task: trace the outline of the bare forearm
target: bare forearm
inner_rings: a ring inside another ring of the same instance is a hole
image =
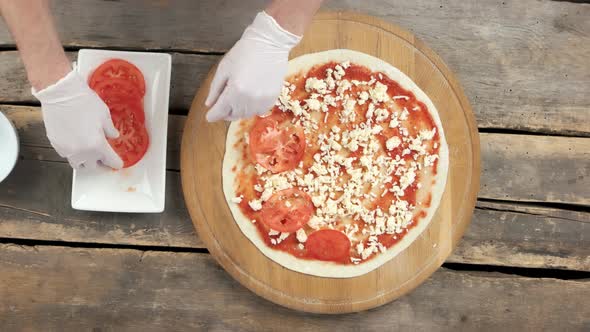
[[[272,17],[286,30],[297,35],[303,35],[306,28],[310,23],[314,15],[319,8],[323,0],[273,0],[269,6],[264,10]]]
[[[29,80],[35,89],[40,90],[52,84],[67,74],[71,69],[71,65],[65,54],[51,17],[48,0],[0,0],[0,11],[15,40],[25,66]]]

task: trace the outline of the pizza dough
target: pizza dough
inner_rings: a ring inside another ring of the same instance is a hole
[[[274,249],[265,243],[252,221],[245,215],[234,201],[236,196],[235,184],[237,179],[235,169],[245,166],[242,151],[236,148],[238,142],[245,138],[240,133],[240,121],[233,121],[228,130],[222,171],[223,189],[229,207],[236,222],[243,233],[265,256],[288,269],[298,272],[321,277],[344,278],[356,277],[367,273],[379,267],[397,255],[405,249],[426,229],[437,209],[444,191],[448,172],[448,148],[439,116],[433,103],[421,89],[408,77],[392,65],[372,56],[351,50],[340,49],[304,55],[289,61],[289,67],[288,76],[300,73],[304,73],[313,67],[328,62],[335,62],[339,63],[347,61],[364,66],[375,72],[381,72],[415,95],[417,100],[425,104],[435,124],[439,137],[438,161],[434,180],[434,184],[431,188],[431,202],[425,217],[409,230],[405,236],[386,251],[378,254],[374,257],[357,265],[352,264],[346,265],[325,261],[300,259],[286,252]]]

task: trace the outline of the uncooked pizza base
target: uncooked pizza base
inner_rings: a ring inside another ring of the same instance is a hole
[[[303,55],[289,61],[288,76],[307,71],[318,64],[349,61],[366,67],[375,72],[382,72],[398,83],[405,89],[413,93],[417,99],[425,104],[436,126],[439,136],[439,159],[436,172],[435,183],[431,191],[432,196],[431,205],[427,210],[427,215],[398,242],[384,253],[380,253],[373,258],[356,265],[346,265],[330,262],[315,260],[299,259],[286,252],[273,249],[266,244],[261,237],[255,225],[242,212],[237,204],[232,203],[235,193],[234,184],[236,180],[236,173],[232,171],[233,167],[241,163],[241,152],[233,146],[244,137],[236,135],[240,129],[239,121],[232,122],[229,127],[226,140],[226,148],[223,163],[222,175],[223,189],[226,200],[236,222],[243,233],[265,256],[284,267],[294,271],[315,276],[337,278],[349,278],[362,275],[378,268],[396,256],[404,250],[426,229],[437,210],[444,191],[448,173],[448,148],[440,118],[434,105],[428,97],[412,80],[399,70],[383,60],[360,52],[344,49],[338,49],[323,52]]]

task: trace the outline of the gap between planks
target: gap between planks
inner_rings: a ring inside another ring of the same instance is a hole
[[[497,170],[499,159],[510,162],[514,162],[514,156],[506,155],[499,157],[490,151],[483,154],[484,166],[479,199],[494,202],[518,202],[572,211],[590,212],[590,205],[578,188],[568,194],[564,191],[555,193],[547,191],[547,197],[540,193],[534,194],[527,194],[526,190],[542,190],[544,184],[527,184],[525,176],[529,182],[538,180],[530,174],[523,173],[529,165],[530,160],[539,164],[535,166],[536,175],[545,178],[548,165],[536,156],[529,160],[521,161],[517,168],[502,172]],[[42,162],[54,162],[66,164],[65,159],[59,157],[50,146],[43,145],[42,141],[36,142],[21,141],[21,159],[34,160]],[[567,181],[568,188],[573,189],[577,187],[570,187],[578,181],[585,183],[588,177],[583,158],[576,158],[560,160],[556,159],[551,162],[562,167],[566,166],[569,171],[575,170],[576,174],[558,176],[555,180],[547,182],[545,186],[565,186],[566,176],[575,176],[574,182],[570,183],[571,179]],[[498,144],[503,140],[496,136],[518,139],[538,137],[543,140],[550,139],[552,136],[540,135],[484,134],[487,138],[482,141],[483,143]],[[174,153],[179,147],[172,145],[168,147],[168,159],[166,168],[167,172],[179,173],[178,158]],[[494,182],[502,178],[510,184],[506,187],[498,188],[498,184]],[[580,137],[567,137],[571,139],[588,140],[588,144],[580,145],[578,149],[590,144],[590,138]],[[562,165],[564,161],[574,163],[570,165]],[[556,193],[559,198],[550,199]],[[559,154],[564,151],[554,151]],[[500,177],[489,178],[493,175]],[[506,153],[501,150],[497,153]],[[530,153],[525,150],[526,155]],[[565,187],[559,190],[566,190]]]
[[[67,186],[70,180],[67,164],[50,148],[43,132],[40,112],[35,108],[7,109],[9,117],[15,121],[22,137],[21,142],[36,146],[22,149],[20,165],[13,177],[4,184],[7,191],[0,194],[6,212],[1,236],[7,237],[76,242],[118,243],[136,245],[186,247],[202,247],[183,205],[178,180],[178,170],[169,173],[167,191],[174,199],[167,200],[167,213],[155,216],[131,216],[116,214],[79,213],[62,204],[69,190],[60,191],[57,196],[45,203],[35,202],[38,198],[47,199],[41,194],[57,186]],[[584,238],[588,228],[589,214],[579,206],[560,203],[515,203],[522,195],[518,194],[514,200],[502,200],[504,196],[493,195],[496,199],[485,198],[479,200],[474,221],[453,255],[446,262],[472,264],[579,270],[590,271],[590,261],[586,250],[588,242]],[[169,131],[176,134],[181,132],[183,116],[171,116]],[[538,137],[547,143],[567,141],[574,145],[586,144],[586,139],[556,138],[549,140]],[[23,186],[34,192],[31,203],[18,196],[18,188]],[[180,143],[173,134],[169,138],[169,156],[176,155]],[[58,177],[52,180],[39,182],[49,170]],[[517,139],[514,143],[525,138],[504,134],[504,139]],[[178,165],[177,159],[168,159],[169,165]],[[37,216],[34,212],[47,213],[50,217]],[[584,164],[580,158],[568,158],[575,161]],[[560,184],[566,182],[561,178],[554,183]],[[566,165],[569,170],[581,168]],[[486,134],[488,138],[501,135]],[[32,171],[35,176],[24,176]],[[488,174],[493,180],[498,176]],[[506,187],[510,194],[514,190]]]
[[[106,249],[78,249],[40,246],[34,248],[0,244],[0,261],[4,267],[1,277],[5,287],[0,287],[0,325],[5,330],[139,330],[146,331],[173,330],[231,330],[274,331],[279,326],[290,326],[290,330],[311,331],[333,331],[335,325],[341,330],[389,330],[397,328],[403,330],[495,330],[499,329],[533,331],[544,329],[582,331],[588,328],[589,307],[584,305],[590,291],[587,280],[563,280],[510,276],[499,273],[461,272],[443,268],[438,270],[423,284],[411,293],[390,304],[358,314],[342,315],[309,315],[279,307],[256,296],[238,284],[214,262],[210,255],[186,253],[177,254]]]
[[[63,49],[67,52],[77,52],[83,49],[103,50],[120,51],[140,52],[163,53],[171,53],[193,55],[203,55],[220,56],[224,55],[226,51],[213,50],[207,49],[200,49],[164,48],[149,48],[135,47],[99,46],[68,45],[67,45],[63,45]],[[15,44],[0,44],[0,52],[19,51]]]
[[[566,137],[539,135],[494,134],[481,132],[480,136],[482,148],[482,178],[479,198],[512,201],[566,204],[590,206],[590,202],[584,194],[584,186],[590,179],[587,169],[590,143],[590,139],[585,137]],[[5,106],[0,105],[0,110],[6,113],[15,124],[21,137],[22,150],[21,157],[32,160],[62,160],[52,150],[45,136],[39,107]],[[169,118],[167,165],[168,170],[177,172],[179,168],[180,139],[186,117],[172,114]]]
[[[564,270],[560,269],[515,267],[464,263],[450,263],[446,262],[440,267],[452,270],[467,273],[498,273],[507,276],[515,276],[531,278],[540,278],[549,279],[590,281],[590,271]],[[25,249],[31,249],[36,250],[36,246],[51,247],[89,249],[114,249],[142,251],[142,256],[147,252],[183,253],[204,254],[210,254],[206,248],[170,247],[160,246],[130,245],[106,244],[102,243],[78,242],[52,241],[25,239],[0,238],[0,245],[13,245]]]
[[[533,213],[529,211],[525,211],[526,208],[540,208],[538,209],[549,208],[566,211],[575,212],[590,213],[590,206],[586,206],[574,204],[547,202],[522,202],[518,201],[483,198],[478,198],[477,201],[476,209],[503,212],[508,212],[533,216],[550,217],[563,220],[579,222],[587,222],[583,221],[559,216],[555,216],[539,213]],[[496,204],[513,205],[517,208],[512,209],[510,208],[498,208],[494,206]],[[523,208],[523,210],[518,209],[518,207]]]
[[[585,137],[590,134],[588,100],[584,89],[590,82],[586,53],[588,48],[587,38],[589,6],[552,1],[514,0],[498,2],[464,1],[450,1],[440,4],[427,1],[401,2],[394,4],[376,0],[368,0],[361,3],[346,1],[327,1],[322,9],[352,10],[366,13],[403,26],[433,48],[455,72],[470,100],[481,128],[507,128],[526,131]],[[166,2],[144,2],[142,6],[129,2],[104,2],[94,10],[88,10],[88,3],[65,0],[54,4],[54,12],[62,40],[72,50],[84,47],[122,49],[145,49],[155,51],[180,51],[174,60],[173,76],[178,73],[171,96],[171,105],[174,110],[188,108],[201,79],[222,54],[232,46],[264,3],[260,1],[247,2],[231,0],[222,2],[209,0],[203,1],[178,0],[173,4]],[[26,79],[13,54],[0,60],[4,61],[0,73],[10,85],[0,87],[1,95],[7,100],[33,100],[25,83]],[[0,24],[0,43],[14,48],[14,43],[6,28]],[[220,55],[196,55],[192,52],[216,53]],[[194,22],[199,22],[199,29],[194,30]],[[106,20],[109,24],[95,24]]]
[[[479,133],[494,134],[517,135],[539,136],[556,137],[586,138],[590,137],[590,132],[581,132],[563,131],[559,132],[543,131],[536,131],[524,129],[495,128],[493,127],[482,127],[477,129]],[[182,111],[180,114],[178,115],[183,115]]]
[[[506,128],[486,127],[479,127],[477,131],[481,134],[497,134],[514,135],[533,136],[556,137],[586,138],[590,137],[590,132],[561,131],[557,132],[539,130],[521,129]],[[16,108],[20,107],[27,108],[38,108],[40,111],[40,103],[33,101],[4,100],[0,100],[0,108],[4,107],[9,108]],[[184,108],[169,108],[169,115],[180,116],[187,116],[189,111]],[[172,168],[171,171],[175,171]]]

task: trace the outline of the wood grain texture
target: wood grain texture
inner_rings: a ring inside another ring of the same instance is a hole
[[[590,186],[590,138],[576,138],[520,135],[513,139],[507,139],[507,135],[481,134],[482,142],[482,149],[487,152],[482,155],[483,171],[486,175],[481,184],[480,198],[513,199],[522,201],[570,203],[588,206],[590,202],[589,190]]]
[[[479,197],[501,200],[523,201],[589,205],[588,189],[590,185],[590,139],[531,135],[498,134],[480,133],[482,165],[481,187],[479,193]],[[0,111],[7,115],[16,125],[21,142],[26,148],[21,151],[21,158],[35,160],[64,161],[51,147],[46,137],[39,108],[32,106],[20,106],[0,105]],[[170,115],[169,119],[167,150],[167,170],[180,171],[180,144],[186,116]]]
[[[21,160],[15,172],[3,183],[0,192],[0,238],[7,238],[126,245],[162,246],[193,248],[205,248],[195,232],[181,195],[180,178],[178,172],[167,172],[167,205],[163,215],[145,214],[125,214],[76,211],[69,206],[71,171],[67,164],[61,163]],[[553,268],[590,271],[590,239],[587,235],[590,230],[590,213],[504,203],[479,202],[470,226],[456,249],[446,262],[481,264],[537,268]],[[30,178],[30,174],[36,175],[28,181],[22,180]],[[46,199],[50,192],[53,199]]]
[[[58,156],[48,143],[41,120],[41,116],[38,107],[0,106],[0,111],[4,112],[17,126],[21,142],[20,159],[14,173],[2,185],[7,191],[0,190],[1,219],[0,226],[0,237],[8,237],[44,240],[60,240],[72,242],[82,242],[203,248],[203,243],[196,236],[184,205],[184,200],[181,194],[179,174],[179,155],[181,134],[186,117],[173,115],[169,117],[167,165],[168,192],[166,212],[159,218],[154,215],[140,215],[90,213],[72,210],[69,206],[71,171],[63,159]],[[589,237],[590,213],[563,210],[508,203],[493,203],[479,202],[471,225],[455,252],[447,261],[480,264],[544,268],[558,268],[590,271]],[[487,137],[503,137],[511,145],[522,147],[518,140],[529,136],[488,134],[482,136],[483,173],[482,183],[502,185],[500,181],[493,181],[495,174],[488,171],[486,160],[500,157],[495,152],[487,150]],[[38,192],[42,177],[47,188],[54,188],[52,194],[59,197],[56,201],[30,200],[30,193]],[[550,164],[554,162],[554,152],[542,149],[548,153],[541,158]],[[41,174],[38,181],[23,182],[29,174]],[[566,169],[574,172],[577,164],[570,160]],[[509,160],[498,160],[495,164],[504,164],[514,162]],[[553,187],[569,190],[564,183]],[[551,140],[562,140],[558,136]],[[548,178],[543,172],[540,177]]]
[[[60,162],[43,162],[28,160],[19,160],[18,165],[8,178],[3,181],[0,193],[0,237],[94,243],[172,246],[202,246],[201,242],[196,238],[182,198],[178,172],[168,172],[166,184],[166,201],[165,212],[157,214],[149,213],[144,214],[132,213],[111,213],[80,211],[72,209],[70,204],[72,171],[67,164]]]
[[[0,329],[7,331],[186,331],[274,331],[287,329],[291,331],[371,331],[397,330],[430,331],[487,331],[496,330],[519,331],[587,331],[590,326],[590,307],[586,304],[590,294],[589,280],[570,281],[551,279],[534,279],[496,274],[476,274],[442,269],[438,271],[414,292],[388,305],[362,313],[336,316],[303,314],[277,306],[254,295],[234,281],[207,254],[189,253],[143,252],[133,250],[87,249],[35,246],[31,247],[0,245]]]
[[[253,0],[246,2],[236,0],[219,2],[211,0],[199,1],[183,0],[165,1],[124,0],[120,1],[82,0],[61,0],[52,2],[52,9],[62,41],[66,46],[77,47],[120,48],[146,50],[175,50],[199,52],[225,52],[238,40],[246,26],[250,24],[257,12],[263,9],[266,2],[262,0]],[[0,30],[0,46],[14,45],[13,40],[5,27]]]
[[[587,282],[505,277],[493,274],[477,275],[441,269],[413,293],[389,305],[365,313],[331,317],[299,314],[262,301],[235,283],[206,255],[140,252],[125,250],[92,250],[0,245],[0,330],[265,330],[275,330],[282,325],[308,331],[335,330],[384,330],[395,328],[418,330],[590,330]],[[359,1],[327,1],[326,7],[359,10],[405,26],[439,53],[460,79],[478,117],[478,128],[512,129],[564,135],[590,136],[590,72],[587,57],[590,47],[590,5],[542,0],[487,2],[473,0],[391,2],[377,0]],[[21,152],[19,177],[33,177],[29,182],[13,178],[11,187],[0,183],[0,237],[202,248],[202,242],[195,236],[180,194],[178,172],[168,172],[168,201],[164,216],[105,214],[74,211],[68,207],[71,171],[45,142],[36,146],[38,131],[25,130],[32,137]],[[69,47],[90,47],[189,52],[226,52],[262,5],[263,1],[139,1],[60,0],[53,1],[61,33]],[[479,202],[472,223],[449,262],[589,270],[588,213],[523,204]],[[575,190],[585,187],[584,178],[573,178],[546,165],[568,168],[578,163],[587,169],[587,163],[571,156],[558,163],[554,145],[545,155],[537,155],[527,161],[539,175],[553,174],[548,183],[530,185],[524,178],[485,197],[496,198],[507,193],[525,196],[530,193],[519,188],[552,188],[533,200],[559,192],[553,202],[571,198],[560,192],[568,188],[563,181],[573,181]],[[175,111],[188,109],[194,91],[217,56],[173,53],[171,106]],[[15,51],[0,51],[0,102],[34,103]],[[487,186],[506,186],[506,176],[527,176],[530,170],[517,165],[499,172],[493,167],[483,174],[484,184],[488,173],[501,176],[496,182],[490,176]],[[485,148],[486,137],[482,137],[484,163],[500,158],[516,158]],[[6,30],[0,23],[0,46],[13,46]],[[178,169],[178,152],[168,160],[168,168]],[[522,138],[518,135],[500,135],[507,137],[507,145]],[[587,148],[585,141],[575,141],[576,149]],[[179,57],[186,57],[186,62],[177,62]],[[516,143],[525,150],[529,145]]]
[[[570,211],[524,204],[497,203],[480,201],[477,205],[472,223],[457,248],[447,262],[464,263],[505,266],[517,266],[535,268],[570,269],[590,272],[590,212]]]
[[[219,60],[220,56],[212,55],[184,54],[172,52],[172,70],[169,108],[174,112],[186,113],[187,108],[188,109],[196,91],[205,77],[210,68],[215,62]],[[0,53],[0,78],[0,103],[16,103],[39,104],[38,100],[32,96],[30,88],[23,65],[18,56],[18,52],[14,51],[4,51]],[[68,52],[67,55],[71,61],[75,61],[77,57],[77,52]]]
[[[480,128],[498,128],[584,136],[590,136],[590,96],[586,92],[590,87],[590,71],[587,56],[590,51],[590,5],[544,0],[515,0],[501,1],[455,0],[436,3],[425,0],[394,2],[375,0],[362,1],[340,0],[326,2],[324,9],[346,9],[367,13],[406,27],[435,50],[458,76],[474,108]],[[190,52],[225,52],[230,48],[259,9],[263,7],[264,1],[206,1],[179,0],[173,2],[130,0],[124,1],[63,0],[54,2],[54,11],[64,43],[70,47],[91,47]],[[1,80],[0,85],[0,98],[21,98],[32,101],[21,72],[16,80]],[[177,88],[195,91],[201,79],[188,82],[186,87],[177,84],[173,75],[172,105],[187,110],[191,101],[184,92],[176,92]],[[0,74],[13,73],[14,54],[11,59],[0,59]],[[0,45],[9,46],[13,43],[5,27],[0,27]],[[201,63],[197,62],[181,69],[197,71],[202,75],[210,66],[196,68]],[[175,65],[172,75],[178,70]]]
[[[4,113],[13,123],[17,129],[18,134],[21,146],[27,147],[20,152],[22,158],[34,160],[41,160],[61,162],[65,162],[65,159],[60,157],[52,148],[46,136],[46,132],[44,126],[40,107],[32,106],[20,106],[0,105],[0,112]],[[168,119],[167,154],[166,168],[169,170],[180,171],[179,155],[183,128],[186,120],[186,116],[170,115]]]
[[[376,307],[404,295],[419,285],[441,265],[455,247],[471,219],[478,189],[480,172],[479,139],[471,108],[456,79],[438,56],[409,32],[373,17],[351,13],[335,12],[317,15],[300,44],[292,51],[292,56],[341,48],[352,49],[378,57],[404,71],[430,98],[436,106],[449,148],[449,171],[447,184],[438,209],[426,229],[402,252],[376,269],[355,278],[325,278],[293,272],[270,260],[244,236],[236,224],[228,207],[220,202],[226,201],[222,190],[221,173],[228,124],[222,122],[208,123],[205,119],[206,108],[204,102],[213,73],[213,69],[194,99],[184,130],[181,149],[181,176],[185,203],[201,239],[214,257],[238,281],[257,294],[271,301],[290,308],[317,313],[339,313],[354,312]]]
[[[123,244],[147,244],[163,246],[179,246],[200,245],[198,239],[188,237],[195,236],[181,194],[178,166],[172,171],[167,171],[165,212],[160,214],[136,214],[92,212],[73,210],[70,206],[72,171],[61,157],[52,148],[46,137],[39,108],[22,106],[16,107],[0,106],[0,111],[9,117],[17,129],[20,142],[19,161],[8,178],[3,181],[0,187],[0,226],[2,230],[0,237],[30,238],[30,239]],[[184,119],[171,116],[168,122],[167,163],[178,163],[180,140]],[[173,234],[184,233],[184,237],[175,238]]]

